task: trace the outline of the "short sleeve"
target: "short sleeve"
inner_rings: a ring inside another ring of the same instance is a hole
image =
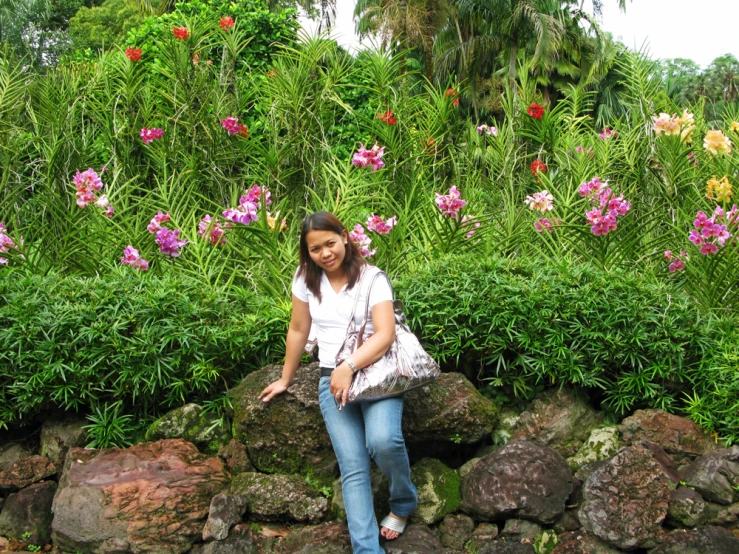
[[[369,304],[370,308],[379,303],[385,301],[393,301],[393,292],[388,278],[384,275],[380,275],[375,280],[370,293]]]
[[[298,270],[295,274],[293,279],[292,286],[292,294],[300,300],[304,302],[308,303],[309,300],[308,295],[308,291],[307,287],[306,282],[303,276],[298,276]]]

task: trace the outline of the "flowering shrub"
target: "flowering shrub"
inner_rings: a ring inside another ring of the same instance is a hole
[[[163,137],[163,130],[158,128],[154,128],[148,129],[143,127],[140,132],[140,137],[144,143],[144,144],[148,144]]]
[[[381,216],[372,213],[368,219],[366,225],[368,230],[380,234],[389,234],[393,228],[397,223],[398,218],[395,216],[384,221]]]
[[[451,186],[447,195],[442,195],[437,192],[435,201],[438,208],[445,216],[458,220],[459,212],[467,203],[466,201],[461,199],[461,194],[455,186]]]
[[[239,119],[235,117],[229,116],[221,121],[222,127],[232,135],[239,135],[245,138],[248,134],[248,130],[246,126],[242,124],[239,124]]]
[[[445,92],[445,96],[447,97],[451,97],[452,99],[452,105],[454,106],[458,106],[460,102],[459,97],[459,93],[453,88],[448,88]]]
[[[706,255],[714,254],[724,247],[727,240],[733,236],[727,228],[736,226],[739,221],[739,208],[735,204],[727,214],[721,206],[716,207],[710,219],[702,210],[698,212],[693,224],[695,228],[690,233],[688,238],[696,246],[700,246],[700,253]]]
[[[134,248],[129,244],[124,250],[124,254],[120,261],[123,265],[128,265],[136,269],[143,271],[147,271],[149,268],[149,263],[145,259],[141,258],[139,251]]]
[[[128,47],[125,51],[126,56],[130,61],[135,62],[140,60],[142,56],[142,49],[133,47]]]
[[[475,235],[477,230],[481,227],[481,222],[476,220],[474,216],[463,215],[461,222],[461,227],[469,229],[465,234],[465,238],[470,238]]]
[[[545,111],[544,107],[534,102],[529,105],[527,109],[527,113],[534,119],[542,119],[544,115]]]
[[[581,197],[588,197],[591,202],[595,207],[586,213],[586,219],[591,228],[592,233],[597,236],[607,235],[609,232],[617,229],[617,217],[625,215],[629,213],[631,207],[629,202],[624,200],[623,195],[616,197],[611,189],[606,185],[609,183],[603,183],[596,177],[590,181],[581,183],[580,187],[578,191]]]
[[[381,159],[384,154],[384,147],[379,147],[377,141],[369,151],[360,142],[360,149],[353,155],[352,162],[355,166],[363,168],[367,167],[371,167],[372,171],[376,171],[386,165]]]
[[[266,218],[269,230],[275,230],[277,227],[277,222],[280,216],[280,211],[278,210],[273,216],[268,210],[266,213]],[[282,218],[279,227],[278,232],[284,231],[288,228],[286,222],[286,218]]]
[[[161,230],[161,224],[170,221],[170,217],[168,211],[166,214],[160,211],[150,220],[149,226],[148,224],[147,229],[150,233],[154,234]]]
[[[181,232],[179,229],[173,230],[163,227],[155,234],[155,241],[160,247],[161,252],[168,255],[173,258],[180,256],[182,247],[186,245],[188,241],[183,239],[178,239]]]
[[[555,226],[561,225],[562,223],[561,219],[557,218],[540,218],[534,222],[534,227],[537,232],[541,233],[545,230],[550,233],[553,232]]]
[[[0,221],[0,254],[4,254],[8,253],[10,248],[16,248],[16,244],[6,233],[7,229],[4,223]],[[0,265],[9,265],[9,261],[4,257],[0,257]]]
[[[361,255],[365,258],[373,257],[376,253],[377,249],[370,250],[372,239],[366,235],[364,227],[360,224],[356,224],[352,231],[349,234],[349,239],[356,244]]]

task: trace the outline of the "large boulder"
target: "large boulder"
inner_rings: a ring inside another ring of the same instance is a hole
[[[696,527],[705,523],[708,517],[708,505],[697,491],[687,487],[681,486],[675,490],[671,491],[666,522],[673,527]]]
[[[288,391],[266,403],[258,399],[259,393],[270,383],[280,378],[283,366],[273,365],[251,373],[235,388],[228,393],[233,405],[233,430],[234,438],[246,445],[249,460],[261,472],[272,473],[313,475],[329,484],[338,473],[338,466],[318,403],[318,384],[320,377],[320,370],[316,362],[299,368]]]
[[[218,456],[223,459],[230,473],[233,475],[240,473],[254,471],[255,469],[249,460],[246,448],[243,444],[232,438],[229,442],[221,447],[218,452]]]
[[[524,540],[534,540],[543,530],[542,526],[536,523],[530,521],[519,519],[508,519],[499,535],[506,540],[515,540],[519,541]]]
[[[228,429],[224,425],[221,419],[214,412],[207,412],[199,405],[192,403],[170,411],[150,425],[146,432],[146,441],[181,438],[195,444],[200,450],[212,454],[217,452],[226,443],[230,440]]]
[[[674,461],[680,464],[719,448],[715,441],[708,435],[693,421],[656,409],[638,410],[631,416],[624,419],[619,427],[624,445],[628,446],[637,445],[643,440],[654,442],[664,449]]]
[[[352,550],[349,532],[346,524],[339,522],[330,522],[317,525],[301,527],[295,525],[279,543],[274,551],[278,554],[351,554]]]
[[[57,487],[56,483],[51,480],[34,484],[10,495],[4,505],[0,517],[0,535],[18,539],[23,538],[24,542],[39,546],[44,545],[50,541],[51,535],[51,525],[53,517],[52,504]]]
[[[28,457],[32,455],[31,451],[25,444],[17,442],[12,443],[8,443],[0,446],[0,471],[5,471],[8,467],[19,459]]]
[[[701,456],[680,470],[680,476],[685,483],[699,492],[703,498],[709,501],[724,505],[739,501],[739,445],[735,445],[731,448],[719,450]]]
[[[676,530],[666,535],[662,544],[649,551],[649,554],[737,554],[739,550],[739,540],[729,531],[720,527],[708,526],[690,530]]]
[[[479,460],[464,479],[462,487],[462,510],[477,520],[492,521],[514,517],[546,524],[552,524],[565,510],[565,502],[573,490],[573,479],[566,461],[552,449],[524,440],[513,440],[504,447]]]
[[[521,414],[512,438],[525,438],[540,445],[549,447],[565,457],[569,457],[575,454],[580,446],[589,436],[592,430],[603,422],[603,414],[594,410],[586,401],[567,388],[553,388],[545,391],[539,395],[533,400],[529,409]]]
[[[193,549],[190,553],[209,554],[259,554],[261,551],[258,546],[257,541],[254,540],[253,533],[249,525],[243,524],[235,526],[230,535],[223,540],[219,540],[206,543],[200,550]]]
[[[208,517],[202,535],[203,541],[219,540],[223,540],[228,537],[231,528],[235,525],[240,522],[245,511],[246,505],[246,501],[241,497],[222,493],[213,497],[210,504]]]
[[[531,541],[504,540],[495,540],[484,545],[477,551],[477,554],[536,554],[534,547]]]
[[[221,459],[202,455],[193,444],[180,439],[138,444],[125,450],[117,449],[93,450],[71,449],[66,457],[64,470],[53,505],[54,515],[52,534],[55,545],[65,550],[101,554],[109,552],[157,552],[163,554],[187,553],[193,543],[200,538],[212,498],[228,486],[228,478]]]
[[[408,392],[405,397],[403,425],[406,442],[410,445],[432,443],[442,446],[465,445],[477,443],[491,434],[497,420],[499,407],[481,395],[467,378],[459,373],[444,373],[433,383]]]
[[[328,499],[306,483],[305,479],[292,475],[270,475],[250,472],[237,475],[232,482],[232,495],[237,496],[243,499],[249,519],[255,521],[279,521],[283,520],[303,522],[317,522],[325,517],[328,512]]]
[[[385,542],[384,547],[387,554],[446,554],[447,552],[440,540],[427,526],[419,524],[409,524],[403,534],[398,538],[394,540]]]
[[[667,513],[669,498],[669,490],[666,477],[648,449],[641,447],[623,447],[613,458],[591,473],[583,485],[583,503],[579,511],[579,518],[584,529],[592,533],[623,550],[632,550],[638,548],[648,548],[656,545],[660,534],[661,524]]]
[[[461,477],[452,469],[448,467],[438,460],[430,458],[424,458],[412,466],[412,480],[418,491],[418,505],[411,517],[411,522],[433,525],[439,522],[448,514],[455,512],[459,507],[461,499],[460,495]]]
[[[464,545],[470,540],[475,529],[475,524],[471,517],[461,514],[450,515],[445,516],[439,527],[440,535],[440,539],[443,546],[452,550],[460,551],[464,549]]]
[[[57,473],[57,469],[49,459],[43,456],[29,456],[31,457],[21,458],[10,464],[4,471],[0,472],[0,490],[12,491],[21,489],[55,475]]]
[[[574,456],[566,458],[573,473],[586,464],[605,460],[614,455],[620,446],[618,431],[617,427],[606,427],[593,429],[587,439]]]
[[[59,468],[63,467],[65,456],[70,448],[85,446],[87,435],[87,431],[84,427],[89,423],[84,419],[77,417],[70,417],[61,419],[48,419],[42,424],[40,441],[41,447],[41,455],[47,457]]]
[[[466,546],[469,552],[478,552],[481,547],[497,538],[499,534],[499,530],[497,525],[492,523],[483,522],[476,526],[473,531],[469,541]]]

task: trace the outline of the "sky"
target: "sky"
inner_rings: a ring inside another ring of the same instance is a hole
[[[716,57],[730,52],[739,58],[739,35],[736,30],[736,25],[739,20],[739,0],[635,0],[628,2],[625,14],[618,10],[618,0],[605,0],[601,26],[629,47],[639,50],[645,45],[652,58],[685,58],[692,59],[705,69]],[[355,49],[361,45],[354,31],[353,13],[355,0],[337,0],[337,20],[333,34],[340,44]],[[316,25],[305,19],[300,20],[309,33]]]

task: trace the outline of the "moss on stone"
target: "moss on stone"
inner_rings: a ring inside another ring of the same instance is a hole
[[[456,511],[461,503],[461,497],[460,488],[463,480],[455,471],[436,459],[424,458],[412,467],[412,478],[419,495],[419,506],[412,517],[413,521],[431,525],[438,523],[445,516]]]

